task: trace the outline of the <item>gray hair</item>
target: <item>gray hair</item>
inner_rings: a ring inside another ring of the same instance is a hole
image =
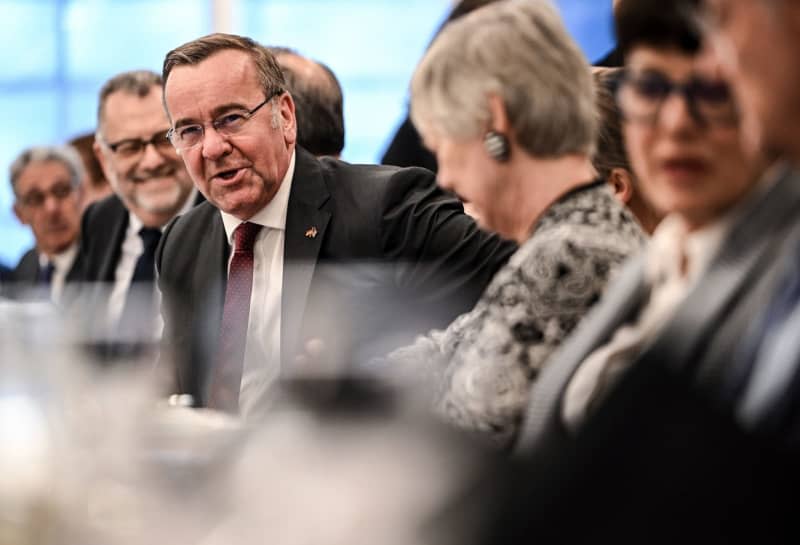
[[[142,98],[148,95],[152,91],[153,87],[157,87],[161,88],[163,85],[161,76],[155,72],[147,70],[135,70],[121,73],[111,78],[103,85],[100,91],[97,112],[97,132],[101,134],[101,128],[104,109],[106,103],[110,95],[119,91]]]
[[[272,53],[264,46],[250,38],[231,34],[214,33],[186,43],[168,52],[163,63],[162,78],[166,82],[171,72],[175,67],[197,65],[219,51],[230,50],[238,50],[247,53],[253,61],[262,87],[267,96],[279,94],[285,89],[285,80],[281,69]]]
[[[488,96],[495,93],[502,99],[514,134],[521,147],[531,155],[551,158],[573,153],[592,154],[595,144],[597,125],[593,84],[589,65],[579,48],[569,36],[556,9],[547,0],[504,0],[483,7],[445,26],[416,69],[411,84],[411,117],[416,126],[422,130],[433,129],[451,137],[478,137],[492,127]]]
[[[15,158],[10,167],[10,179],[12,188],[16,195],[16,185],[19,178],[26,167],[33,163],[54,161],[63,164],[69,172],[71,185],[75,188],[79,186],[85,174],[84,168],[79,154],[72,146],[38,146],[25,149]]]

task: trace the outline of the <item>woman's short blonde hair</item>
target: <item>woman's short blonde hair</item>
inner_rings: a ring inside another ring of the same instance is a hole
[[[479,137],[492,127],[488,96],[494,93],[502,99],[515,137],[522,148],[535,157],[550,158],[570,154],[592,154],[596,138],[597,121],[591,72],[587,61],[566,30],[556,9],[546,0],[504,0],[481,8],[445,26],[416,69],[411,84],[411,118],[422,134],[430,130],[454,138]]]

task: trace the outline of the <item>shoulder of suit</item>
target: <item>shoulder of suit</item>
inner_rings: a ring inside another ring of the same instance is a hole
[[[188,230],[200,231],[201,226],[209,225],[209,222],[217,221],[221,222],[220,211],[207,201],[203,201],[184,214],[175,217],[164,227],[164,234],[171,234]]]
[[[120,198],[117,195],[113,194],[89,205],[84,213],[84,221],[88,224],[99,222],[106,223],[122,218],[128,218],[128,211]]]
[[[344,161],[326,157],[318,159],[323,176],[334,183],[339,179],[345,182],[363,183],[367,184],[406,183],[410,181],[422,182],[428,184],[435,182],[435,175],[430,171],[421,167],[400,167],[388,165],[363,164],[351,163]]]
[[[31,271],[35,272],[38,267],[38,254],[34,248],[31,248],[22,255],[12,273],[13,277],[19,280],[26,280],[30,279],[24,277],[29,276]]]

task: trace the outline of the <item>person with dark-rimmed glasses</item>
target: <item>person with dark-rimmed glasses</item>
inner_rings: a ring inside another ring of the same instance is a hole
[[[473,305],[494,273],[516,248],[514,244],[480,230],[455,198],[437,187],[433,174],[425,170],[350,164],[330,158],[317,158],[297,144],[295,104],[277,60],[267,48],[247,37],[214,33],[181,45],[167,54],[163,65],[164,101],[171,124],[169,135],[198,189],[208,201],[167,226],[156,257],[165,329],[161,361],[175,365],[178,393],[191,395],[194,404],[252,418],[269,410],[291,377],[321,373],[328,379],[356,373],[363,363],[433,326],[441,326]]]
[[[19,221],[31,228],[35,241],[35,246],[21,257],[10,278],[15,285],[6,289],[6,294],[16,298],[40,297],[60,302],[65,283],[76,278],[80,267],[77,259],[80,212],[78,207],[80,182],[83,176],[83,167],[75,149],[68,147],[41,146],[24,149],[11,164],[10,177],[14,198],[13,210]]]
[[[100,90],[94,152],[115,194],[89,205],[82,218],[81,256],[82,268],[80,279],[86,286],[93,284],[93,289],[82,289],[81,302],[101,310],[93,313],[98,318],[89,326],[91,337],[106,338],[105,355],[115,357],[139,345],[138,340],[150,345],[157,338],[159,329],[154,280],[155,276],[154,253],[163,228],[173,217],[190,209],[201,199],[167,135],[169,124],[161,102],[162,83],[159,75],[151,71],[140,70],[120,73],[107,81]]]
[[[517,528],[530,528],[541,541],[557,534],[559,542],[645,542],[649,543],[732,542],[795,526],[790,504],[780,505],[774,489],[796,490],[796,472],[785,472],[783,455],[739,426],[736,418],[737,376],[746,370],[745,348],[771,294],[778,287],[785,256],[799,233],[800,184],[770,155],[744,146],[741,111],[714,51],[706,50],[695,14],[698,0],[622,0],[617,15],[617,37],[624,55],[626,75],[615,92],[623,117],[623,133],[632,167],[649,202],[667,215],[655,232],[645,253],[631,261],[609,288],[594,314],[546,367],[532,393],[516,451],[530,470],[515,488],[528,507]],[[501,526],[509,536],[515,524],[506,519]]]

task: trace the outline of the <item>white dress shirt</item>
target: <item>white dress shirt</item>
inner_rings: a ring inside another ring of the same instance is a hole
[[[254,247],[254,268],[245,351],[239,400],[240,414],[243,418],[257,414],[259,408],[263,408],[268,392],[280,373],[280,355],[281,311],[285,231],[288,203],[295,166],[295,155],[293,151],[288,169],[275,196],[267,205],[247,221],[263,226],[256,239]],[[229,243],[232,249],[234,232],[242,220],[220,211]],[[232,250],[228,267],[233,256]]]
[[[128,225],[120,251],[120,257],[115,272],[113,286],[109,297],[108,310],[108,324],[117,324],[123,311],[127,295],[130,288],[137,261],[144,251],[144,245],[139,233],[144,224],[130,211]],[[196,199],[197,190],[193,188],[178,215],[182,215],[191,210]],[[155,331],[161,331],[161,323],[154,324]]]
[[[54,268],[50,286],[50,298],[55,303],[59,302],[62,294],[67,276],[74,263],[78,250],[78,244],[75,242],[62,252],[53,256],[50,258],[43,254],[38,255],[40,269],[44,269],[52,261]]]
[[[617,329],[609,342],[590,353],[577,369],[567,387],[562,405],[562,418],[568,429],[577,430],[593,408],[592,404],[602,397],[634,360],[644,346],[653,340],[668,321],[708,266],[710,262],[721,246],[733,223],[736,209],[706,227],[689,233],[684,222],[677,214],[666,217],[656,229],[646,251],[645,280],[651,287],[650,297],[634,322],[623,325]]]

